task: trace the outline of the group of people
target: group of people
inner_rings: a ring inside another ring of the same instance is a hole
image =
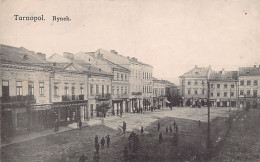
[[[129,142],[129,146],[134,154],[135,153],[136,153],[139,146],[139,138],[137,134],[133,131],[132,131],[129,136],[128,138]],[[125,147],[124,151],[123,152],[124,155],[123,156],[124,161],[127,162],[129,158],[128,155],[128,147]],[[143,128],[143,126],[141,129],[141,133]]]
[[[175,130],[174,137],[176,140],[178,136],[178,126],[174,120],[173,126],[174,132]],[[168,126],[166,126],[166,135],[169,133],[171,136],[173,132],[171,124],[168,128]],[[160,131],[159,136],[159,143],[163,142],[162,141],[162,134]],[[158,133],[160,130],[160,124],[158,121],[157,127]]]

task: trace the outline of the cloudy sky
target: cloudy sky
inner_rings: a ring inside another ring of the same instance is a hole
[[[239,66],[251,66],[260,64],[260,0],[254,0],[141,0],[85,0],[87,1],[79,0],[74,1],[70,0],[41,0],[35,1],[21,0],[17,1],[7,0],[0,0],[0,43],[2,44],[26,48],[33,51],[46,53],[49,56],[55,53],[69,52],[74,53],[81,51],[94,51],[100,48],[108,50],[115,49],[119,54],[127,56],[135,57],[139,60],[152,65],[154,68],[154,77],[166,79],[177,82],[180,75],[194,67],[194,65],[203,66],[212,65],[213,69],[218,70],[222,68],[234,70]],[[45,21],[34,22],[28,21],[14,21],[14,14],[22,16],[37,16],[44,15]],[[70,16],[71,22],[56,22],[52,21],[52,16],[57,16],[61,17]]]

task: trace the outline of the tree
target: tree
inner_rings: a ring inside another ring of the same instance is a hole
[[[98,105],[97,106],[96,110],[100,117],[101,115],[102,118],[102,122],[107,113],[110,108],[110,106],[109,102],[102,101],[104,102],[100,102],[102,103]]]

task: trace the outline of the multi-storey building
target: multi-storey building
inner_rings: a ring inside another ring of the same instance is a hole
[[[255,66],[253,67],[240,67],[239,70],[239,75],[238,79],[239,85],[239,106],[242,107],[252,107],[256,108],[259,107],[260,103],[260,93],[259,95],[260,89],[260,67]]]
[[[179,78],[180,80],[181,90],[181,94],[184,101],[184,105],[190,106],[191,105],[196,105],[200,104],[203,106],[206,104],[207,100],[207,94],[208,89],[207,85],[208,77],[211,71],[211,67],[199,67],[196,65],[194,66],[196,67],[180,76]]]
[[[166,102],[168,102],[167,100],[166,93],[166,89],[167,85],[163,80],[159,80],[155,78],[153,78],[153,106],[155,106],[155,107],[160,109],[161,108],[166,106]]]
[[[224,71],[224,68],[223,70],[216,72],[218,71],[212,71],[209,76],[210,90],[209,89],[211,106],[216,107],[236,107],[237,103],[238,93],[238,83],[237,85],[238,77],[238,72],[236,71]]]
[[[112,75],[113,75],[111,91],[112,96],[112,113],[115,114],[119,115],[123,113],[124,112],[128,112],[129,110],[129,75],[130,71],[127,69],[108,60],[103,57],[103,54],[100,53],[100,50],[99,50],[95,52],[90,52],[86,53],[80,52],[75,55],[76,59],[80,59],[93,65],[100,68],[106,72]]]

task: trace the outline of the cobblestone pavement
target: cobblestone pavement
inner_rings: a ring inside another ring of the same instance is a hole
[[[133,130],[140,134],[139,130],[141,126],[144,126],[145,135],[140,138],[140,145],[137,154],[133,154],[129,151],[131,161],[170,161],[173,159],[182,161],[183,160],[191,159],[205,150],[206,144],[207,112],[207,108],[174,108],[172,111],[168,109],[158,110],[154,112],[146,112],[143,114],[128,114],[122,117],[106,117],[104,123],[98,122],[92,125],[88,125],[81,130],[75,129],[57,134],[50,135],[27,141],[2,147],[1,152],[1,157],[2,161],[17,161],[21,162],[42,161],[58,161],[62,152],[66,152],[69,159],[69,161],[78,161],[79,156],[84,152],[90,160],[88,161],[92,161],[94,150],[94,136],[97,135],[100,139],[108,134],[111,136],[111,147],[109,148],[101,149],[100,153],[101,161],[122,161],[123,148],[129,145],[128,137],[130,132]],[[178,138],[178,147],[176,147],[176,142],[173,142],[173,135],[165,135],[165,129],[166,125],[171,125],[175,119],[179,126]],[[232,111],[230,113],[228,108],[211,108],[211,119],[214,120],[220,117],[223,118],[227,118]],[[163,135],[163,143],[159,145],[158,142],[157,122],[160,121]],[[127,123],[127,133],[123,135],[121,128],[123,120]],[[199,120],[202,122],[201,126],[197,125]]]

